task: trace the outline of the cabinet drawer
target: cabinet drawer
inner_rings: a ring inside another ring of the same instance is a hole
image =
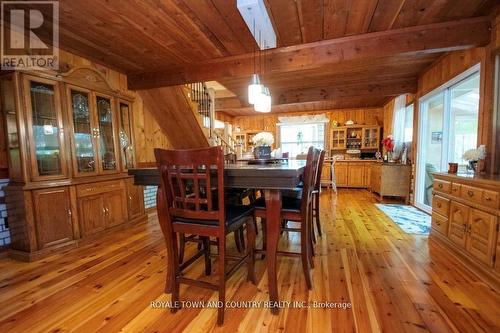
[[[433,211],[447,217],[449,216],[449,212],[450,200],[437,195],[434,195],[432,203],[432,207]]]
[[[432,217],[432,228],[437,231],[446,236],[448,235],[448,227],[449,223],[447,218],[441,215],[437,214],[433,212]]]
[[[481,202],[483,191],[482,189],[477,188],[465,185],[462,185],[460,191],[460,197],[466,200],[476,202]]]
[[[483,191],[481,201],[481,203],[485,206],[492,208],[498,208],[499,204],[499,193],[494,191],[484,190]]]
[[[446,193],[450,193],[451,191],[451,182],[440,180],[435,179],[433,183],[433,189],[436,191]]]
[[[109,181],[79,185],[76,187],[77,191],[77,197],[81,197],[98,194],[112,191],[121,189],[125,189],[122,180],[117,180],[115,181]]]
[[[451,190],[451,194],[457,197],[461,196],[460,195],[460,193],[461,187],[463,185],[456,183],[452,183]]]

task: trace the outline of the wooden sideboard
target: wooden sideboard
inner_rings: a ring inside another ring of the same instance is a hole
[[[379,194],[381,200],[384,196],[399,197],[404,198],[406,203],[409,203],[410,193],[411,171],[411,165],[406,165],[394,163],[383,163],[373,163],[371,166],[370,189],[373,192]]]
[[[134,148],[132,97],[112,88],[101,73],[91,67],[76,67],[65,73],[39,72],[11,72],[0,76],[1,110],[6,123],[7,145],[10,184],[5,188],[5,199],[11,235],[10,256],[24,260],[35,260],[49,254],[109,231],[146,218],[144,207],[142,188],[133,186],[131,178],[126,171],[135,165]]]
[[[500,217],[500,175],[454,175],[443,173],[435,173],[433,186],[431,238],[449,247],[453,253],[465,261],[468,266],[475,269],[490,281],[499,286],[500,282],[500,263],[497,259],[500,254],[499,221]]]

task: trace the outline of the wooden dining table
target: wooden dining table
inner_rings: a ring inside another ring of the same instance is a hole
[[[225,188],[253,189],[263,190],[266,204],[266,225],[267,229],[266,262],[268,277],[269,294],[272,314],[277,314],[280,309],[276,306],[279,301],[277,278],[277,251],[281,222],[281,191],[296,189],[300,182],[305,168],[305,161],[301,160],[290,160],[286,163],[282,163],[265,165],[252,165],[245,162],[239,162],[232,164],[225,164],[224,169],[224,183]],[[128,173],[133,176],[135,185],[153,185],[160,186],[160,180],[157,168],[138,168],[136,169],[129,169]],[[161,191],[157,191],[157,210],[161,207],[166,207]]]

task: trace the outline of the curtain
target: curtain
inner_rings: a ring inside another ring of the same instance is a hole
[[[281,122],[276,125],[285,124],[294,124],[315,123],[327,123],[329,122],[329,118],[325,115],[323,114],[319,114],[321,115],[314,115],[294,116],[282,117],[278,117],[279,122]]]
[[[395,99],[393,115],[393,119],[392,128],[393,138],[395,146],[394,150],[397,154],[401,152],[403,148],[404,143],[405,123],[406,98],[406,95],[400,95]]]

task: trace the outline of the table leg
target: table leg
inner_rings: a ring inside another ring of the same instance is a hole
[[[156,197],[157,216],[159,221],[159,223],[167,243],[167,258],[166,267],[167,265],[166,274],[165,289],[165,293],[171,293],[172,289],[172,269],[169,268],[173,265],[173,253],[171,250],[172,245],[168,234],[169,232],[167,226],[168,221],[166,217],[168,213],[166,209],[166,204],[164,196],[160,186],[158,186]]]
[[[275,304],[279,301],[277,279],[277,251],[281,221],[281,194],[279,190],[265,190],[266,212],[267,244],[266,253],[268,277],[268,284],[270,300]],[[278,314],[278,307],[272,307],[271,310],[272,314]]]

